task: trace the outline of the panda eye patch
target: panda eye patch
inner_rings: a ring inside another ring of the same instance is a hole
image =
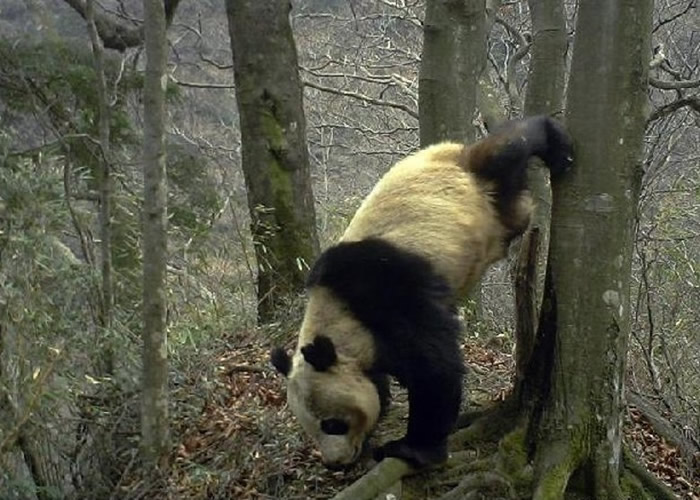
[[[343,435],[348,433],[349,429],[348,423],[340,419],[336,418],[329,418],[321,421],[321,429],[325,434],[332,435]]]

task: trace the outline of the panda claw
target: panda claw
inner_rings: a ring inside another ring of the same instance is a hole
[[[427,446],[417,446],[408,444],[405,438],[392,441],[374,450],[373,456],[377,462],[390,457],[398,458],[403,460],[416,469],[421,469],[442,464],[446,461],[448,457],[447,446],[444,442],[437,445]]]

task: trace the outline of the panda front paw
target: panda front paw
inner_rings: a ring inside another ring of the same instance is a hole
[[[388,442],[374,451],[374,460],[379,461],[389,457],[399,458],[405,461],[415,468],[418,469],[439,465],[445,462],[448,458],[447,443],[443,442],[436,445],[420,446],[409,444],[405,437],[398,440]]]

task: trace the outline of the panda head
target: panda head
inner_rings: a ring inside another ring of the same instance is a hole
[[[288,405],[307,434],[316,444],[321,454],[324,465],[331,469],[353,464],[359,457],[366,441],[379,418],[381,409],[380,398],[375,382],[354,363],[340,358],[331,339],[327,336],[319,335],[298,350],[292,359],[282,348],[273,349],[271,357],[273,366],[288,379],[287,388]]]

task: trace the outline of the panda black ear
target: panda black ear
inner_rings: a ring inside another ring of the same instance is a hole
[[[316,371],[326,371],[337,362],[337,355],[332,340],[326,336],[320,335],[315,338],[313,342],[308,344],[301,348],[301,351],[306,361],[313,366]]]
[[[271,351],[270,357],[272,365],[282,374],[286,377],[289,373],[291,368],[291,360],[289,356],[283,348],[277,347]]]

